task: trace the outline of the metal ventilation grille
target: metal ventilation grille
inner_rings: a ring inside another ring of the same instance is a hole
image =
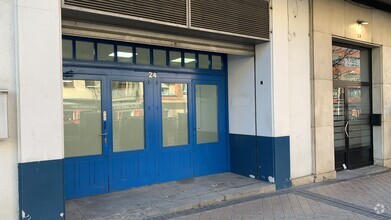
[[[192,27],[232,33],[237,34],[269,39],[269,14],[268,3],[264,0],[191,0],[191,23]]]
[[[125,15],[147,19],[151,19],[156,21],[174,23],[172,24],[186,25],[186,0],[64,0],[65,5],[74,6],[87,9],[92,9],[104,12],[116,13],[120,14]]]

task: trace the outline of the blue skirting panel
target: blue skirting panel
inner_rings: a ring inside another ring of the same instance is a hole
[[[245,176],[253,175],[258,179],[269,182],[275,182],[277,190],[288,188],[292,186],[290,178],[290,145],[289,136],[279,137],[269,137],[250,135],[246,135],[230,134],[230,153],[231,157],[230,164],[230,170],[234,173]]]
[[[259,163],[259,179],[270,182],[270,181],[274,181],[276,185],[276,189],[278,190],[292,187],[290,172],[290,143],[289,136],[277,137],[264,137],[260,136],[262,137],[258,137],[258,151],[260,155],[258,165]]]
[[[19,171],[19,205],[20,219],[24,218],[25,219],[64,219],[65,211],[64,201],[63,174],[63,160],[52,160],[50,161],[46,161],[23,163],[19,163],[18,167]]]
[[[230,172],[249,177],[249,175],[253,175],[256,177],[258,176],[257,171],[257,140],[256,136],[247,135],[229,134],[230,141]]]

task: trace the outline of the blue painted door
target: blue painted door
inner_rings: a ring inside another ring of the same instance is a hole
[[[192,125],[189,119],[191,108],[189,93],[190,83],[190,78],[173,77],[174,74],[136,73],[131,77],[110,77],[110,92],[111,108],[108,112],[110,124],[108,135],[110,147],[110,191],[125,189],[132,187],[146,185],[158,182],[164,182],[181,179],[193,176],[193,153],[191,139],[189,135],[189,129]]]
[[[191,99],[191,78],[178,74],[167,74],[159,73],[155,79],[154,87],[155,89],[155,108],[156,128],[157,166],[157,182],[164,182],[187,178],[193,176],[193,141],[189,132],[191,127],[193,127],[191,117],[193,115]]]
[[[147,77],[149,73],[135,73],[131,76],[109,76],[109,95],[110,109],[108,109],[109,133],[108,131],[110,149],[109,150],[110,172],[109,170],[110,187],[110,191],[125,189],[133,187],[151,184],[154,180],[156,162],[155,158],[154,121],[156,121],[154,117],[153,110],[154,103],[153,96],[153,79]]]
[[[186,74],[135,72],[131,72],[126,75],[76,75],[64,79],[64,118],[65,140],[65,195],[67,199],[97,194],[151,184],[228,171],[226,92],[225,83],[225,77],[198,76]]]
[[[227,124],[226,91],[224,78],[217,78],[213,80],[209,79],[197,80],[192,80],[193,88],[193,98],[194,108],[193,113],[194,149],[194,175],[199,176],[224,172],[228,172],[228,159],[227,136]]]
[[[76,75],[72,77],[64,78],[63,83],[64,136],[64,147],[65,151],[64,170],[65,199],[80,197],[108,192],[108,145],[107,134],[108,130],[106,116],[107,112],[106,81],[106,77],[96,76],[86,76]]]

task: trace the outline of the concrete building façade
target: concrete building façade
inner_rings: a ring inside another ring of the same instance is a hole
[[[370,165],[391,166],[389,92],[391,67],[388,61],[391,57],[391,22],[390,3],[380,0],[375,3],[358,4],[365,1],[321,0],[255,1],[164,1],[134,2],[133,6],[120,1],[107,5],[90,1],[5,1],[0,2],[1,39],[0,84],[2,105],[0,123],[0,163],[2,174],[0,185],[0,217],[4,219],[31,218],[51,219],[64,218],[64,199],[79,197],[156,183],[221,172],[232,172],[275,183],[277,189],[333,179],[338,169]]]

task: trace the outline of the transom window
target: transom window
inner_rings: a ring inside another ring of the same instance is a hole
[[[66,60],[97,62],[102,63],[119,63],[123,65],[148,65],[162,67],[182,68],[221,71],[226,69],[224,58],[225,55],[221,54],[176,49],[172,48],[154,47],[143,45],[119,42],[97,40],[85,38],[77,38],[64,36],[62,42],[63,59]]]

